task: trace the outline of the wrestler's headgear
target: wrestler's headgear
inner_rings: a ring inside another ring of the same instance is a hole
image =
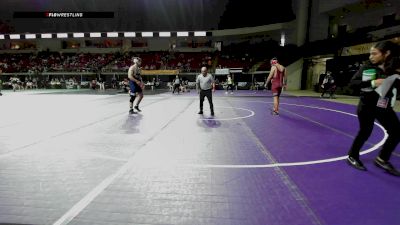
[[[274,65],[278,63],[278,59],[275,57],[273,58],[272,58],[270,62],[272,66],[273,65]]]
[[[142,60],[138,57],[133,57],[132,59],[134,63],[142,62],[140,61]]]

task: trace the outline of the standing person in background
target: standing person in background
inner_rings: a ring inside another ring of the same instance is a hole
[[[214,109],[212,99],[212,94],[215,90],[215,84],[214,79],[212,75],[208,73],[207,68],[208,67],[202,67],[201,70],[201,74],[198,75],[196,81],[196,85],[200,98],[200,110],[197,114],[203,114],[203,101],[206,96],[210,105],[211,116],[214,116]]]
[[[360,100],[358,105],[357,112],[360,127],[357,135],[348,153],[347,163],[351,166],[360,170],[367,170],[359,158],[361,148],[368,139],[373,129],[375,118],[384,127],[388,134],[388,137],[383,146],[378,156],[376,157],[374,162],[376,166],[383,169],[389,173],[396,176],[400,176],[400,172],[389,162],[392,153],[396,147],[400,140],[400,122],[396,114],[393,109],[390,99],[397,97],[393,93],[392,88],[399,88],[399,82],[395,82],[386,96],[380,97],[375,88],[379,87],[384,81],[389,76],[400,73],[399,46],[391,41],[383,41],[375,44],[370,50],[369,62],[365,65],[361,67],[359,71],[353,76],[350,85],[361,89]]]
[[[91,88],[94,90],[96,90],[97,83],[97,79],[93,79],[91,82]]]
[[[274,57],[275,58],[272,58],[270,62],[271,64],[271,70],[269,75],[266,81],[266,84],[268,84],[270,80],[272,84],[271,90],[272,88],[273,98],[273,108],[272,115],[279,115],[279,100],[282,90],[282,88],[286,86],[287,72],[286,68],[280,64],[279,65],[278,59]]]
[[[255,79],[254,77],[252,86],[254,91],[254,92],[258,91],[259,87],[259,85],[256,78]]]
[[[224,93],[228,94],[228,90],[230,89],[230,91],[231,89],[230,94],[233,94],[233,88],[234,84],[233,86],[234,82],[232,76],[229,74],[227,77],[226,84],[227,82],[227,85],[226,92]]]
[[[143,98],[143,90],[144,86],[141,75],[140,76],[141,70],[140,66],[141,64],[141,59],[137,57],[135,57],[131,60],[133,60],[133,65],[129,68],[128,73],[129,83],[130,89],[129,93],[130,95],[129,106],[130,108],[129,113],[134,113],[133,106],[136,96],[138,96],[138,98],[136,104],[134,108],[135,109],[140,112],[139,105],[141,101]]]
[[[111,85],[113,89],[117,89],[117,80],[115,76],[115,74],[114,74],[111,81]]]
[[[174,95],[176,89],[179,95],[180,91],[181,81],[178,75],[176,75],[176,76],[173,83],[174,86],[172,94],[173,93]]]
[[[157,85],[156,78],[153,78],[151,84],[151,90],[154,91]]]
[[[325,76],[323,80],[321,85],[322,91],[321,96],[319,97],[323,98],[326,92],[329,92],[330,98],[334,98],[334,94],[336,89],[336,86],[334,78],[332,75],[333,74],[329,71],[328,71]]]
[[[99,90],[105,90],[105,83],[103,79],[99,76],[99,82],[98,80],[99,86]]]

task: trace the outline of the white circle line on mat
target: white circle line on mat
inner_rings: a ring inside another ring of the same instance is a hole
[[[204,168],[264,168],[281,167],[296,166],[300,166],[318,164],[326,163],[343,160],[347,158],[347,155],[338,157],[319,160],[308,161],[296,162],[283,163],[263,164],[256,164],[252,165],[240,164],[241,165],[227,164],[224,165],[220,164],[186,164],[186,166]],[[387,133],[383,126],[376,122],[374,122],[384,133],[384,137],[376,144],[370,148],[369,148],[361,152],[360,151],[360,155],[364,155],[376,150],[383,145],[388,137]],[[310,108],[334,112],[352,116],[357,118],[357,115],[350,113],[338,110],[321,107],[287,103],[279,103],[282,105],[290,105],[294,106]],[[256,101],[247,101],[249,102],[270,103],[272,102]]]
[[[251,110],[243,108],[233,107],[216,107],[219,108],[229,108],[242,110],[250,112],[250,114],[249,115],[237,117],[225,118],[212,117],[208,118],[199,118],[199,120],[216,120],[220,121],[225,120],[234,120],[247,118],[251,117],[255,115],[255,112]]]

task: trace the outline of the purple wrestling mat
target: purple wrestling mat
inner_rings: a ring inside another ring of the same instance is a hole
[[[169,93],[146,95],[141,103],[142,113],[128,115],[128,95],[110,95],[75,93],[7,93],[0,100],[0,224],[149,224],[282,225],[291,224],[306,225],[310,224],[327,225],[395,225],[400,223],[400,179],[384,172],[372,164],[386,136],[383,129],[377,123],[370,138],[363,148],[362,159],[369,171],[359,171],[349,167],[344,159],[358,129],[355,106],[309,97],[282,96],[279,116],[271,116],[272,96],[270,92],[238,91],[231,95],[218,90],[214,95],[215,117],[211,117],[208,102],[204,101],[204,115],[198,115],[199,105],[198,97],[194,91],[178,95]],[[400,167],[400,158],[397,147],[391,160],[395,166]]]

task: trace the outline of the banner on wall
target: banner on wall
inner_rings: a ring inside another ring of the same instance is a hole
[[[342,51],[341,56],[350,56],[354,55],[369,54],[371,47],[372,47],[377,43],[375,42],[371,43],[368,43],[356,45],[354,46],[344,47]]]
[[[179,70],[142,70],[141,73],[141,75],[175,75],[179,74]]]
[[[370,48],[374,46],[377,42],[373,42],[371,43],[367,43],[351,46],[342,48],[341,56],[348,56],[365,54],[369,54],[370,52]],[[397,44],[400,44],[400,37],[395,37],[393,38],[385,40],[387,41],[391,41]]]
[[[220,68],[222,69],[217,68],[215,71],[215,74],[218,75],[228,75],[230,73],[230,69],[228,68]]]
[[[242,73],[243,72],[243,68],[230,68],[230,72],[233,73]]]

